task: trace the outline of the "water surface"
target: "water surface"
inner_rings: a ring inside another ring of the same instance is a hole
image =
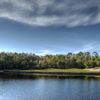
[[[0,100],[100,100],[100,80],[93,79],[89,79],[73,78],[61,78],[63,79],[55,78],[39,78],[37,79],[0,79]]]

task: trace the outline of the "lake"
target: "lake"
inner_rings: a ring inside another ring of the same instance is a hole
[[[92,79],[74,78],[41,78],[23,79],[9,79],[1,78],[0,81],[0,100],[100,100],[100,80],[98,79]]]

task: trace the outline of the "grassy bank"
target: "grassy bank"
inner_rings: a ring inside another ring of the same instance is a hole
[[[56,72],[61,73],[59,72],[66,73],[70,73],[68,72],[72,73],[70,72],[79,73],[91,73],[89,72],[94,73],[100,73],[100,68],[96,68],[92,69],[94,68],[88,69],[78,69],[74,68],[76,69],[72,68],[74,69],[47,69],[33,70],[19,70],[19,72],[23,72],[30,73],[34,72],[32,73],[37,72],[44,72],[42,73],[47,72],[45,73],[49,72],[47,73],[53,72],[58,73]]]
[[[100,68],[96,68],[86,69],[76,69],[72,68],[74,69],[47,69],[33,70],[8,70],[2,71],[0,72],[2,76],[2,73],[7,76],[7,75],[11,75],[12,78],[13,75],[17,76],[18,75],[26,77],[31,76],[31,77],[36,76],[91,76],[95,77],[93,76],[100,77]]]

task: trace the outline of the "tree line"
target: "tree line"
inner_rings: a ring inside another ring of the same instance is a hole
[[[29,69],[38,69],[55,68],[63,69],[72,68],[78,68],[82,69],[85,68],[89,68],[100,67],[100,57],[98,53],[96,52],[91,53],[89,52],[80,52],[76,54],[70,52],[70,53],[58,55],[52,55],[38,56],[34,54],[30,53],[31,54],[25,53],[9,53],[1,52],[0,55],[0,70],[7,70],[5,69],[11,70],[18,69],[22,70]]]

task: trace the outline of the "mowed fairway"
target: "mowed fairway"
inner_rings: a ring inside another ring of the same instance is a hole
[[[67,72],[65,73],[69,72],[82,73],[86,72],[86,73],[90,72],[97,73],[95,72],[100,72],[100,69],[98,68],[84,69],[73,69],[75,68],[71,69],[56,69],[50,68],[52,69],[46,69],[32,70],[19,70],[19,72],[27,72],[25,73],[29,72],[27,73],[32,72],[56,72],[54,73],[59,72],[65,72],[63,73]]]

